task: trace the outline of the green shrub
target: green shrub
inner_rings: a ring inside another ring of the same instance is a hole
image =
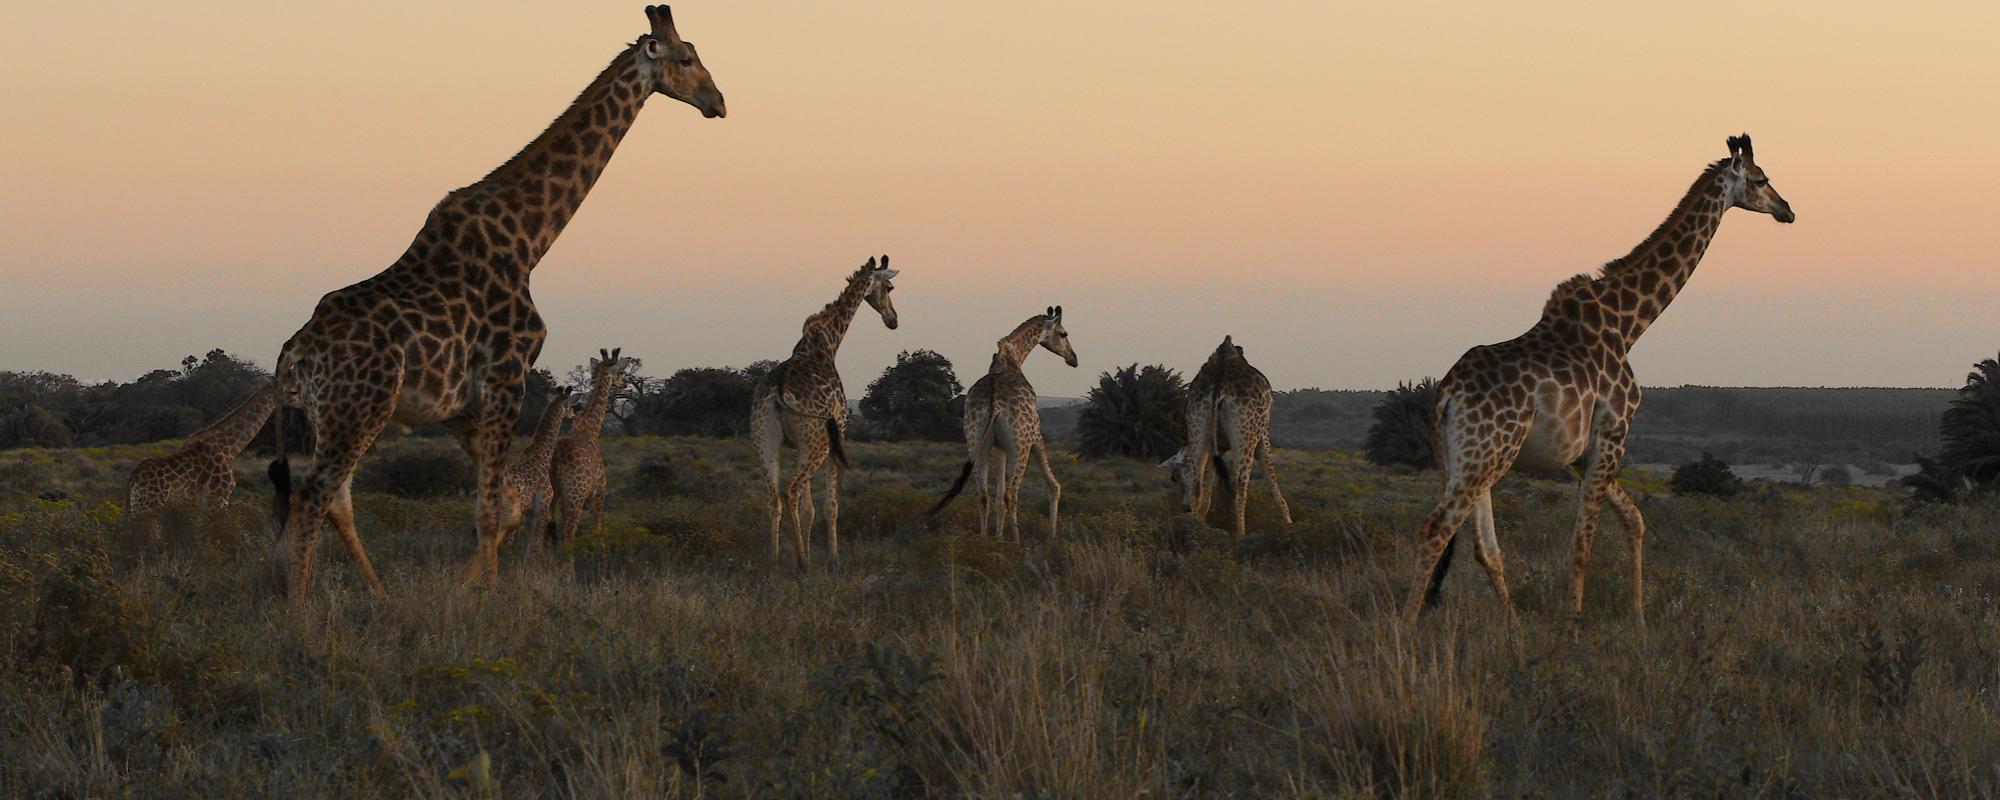
[[[1437,383],[1434,379],[1426,378],[1416,383],[1399,383],[1397,388],[1385,394],[1372,411],[1373,421],[1368,431],[1363,450],[1368,462],[1383,466],[1403,466],[1421,469],[1430,469],[1436,466],[1434,438],[1433,412]]]
[[[1119,456],[1154,461],[1165,459],[1181,449],[1186,438],[1184,413],[1185,385],[1179,373],[1162,365],[1132,366],[1100,374],[1097,385],[1091,389],[1077,423],[1080,454],[1089,457]]]
[[[1745,485],[1734,473],[1728,464],[1710,453],[1704,452],[1698,460],[1684,464],[1676,468],[1670,480],[1670,486],[1677,495],[1706,495],[1725,498],[1733,497],[1744,491]]]

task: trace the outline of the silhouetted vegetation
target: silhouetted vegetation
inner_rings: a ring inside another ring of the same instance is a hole
[[[909,439],[952,441],[962,437],[962,410],[955,414],[953,399],[964,391],[948,359],[930,350],[901,351],[892,366],[886,368],[876,380],[870,383],[859,404],[863,424],[859,432],[870,438],[898,440]]]
[[[692,435],[714,437],[738,436],[748,432],[751,399],[755,385],[776,363],[760,360],[745,368],[689,368],[680,370],[662,381],[635,375],[628,379],[629,412],[622,415],[626,433],[637,435]]]
[[[1186,440],[1184,413],[1185,385],[1179,373],[1163,365],[1135,365],[1100,374],[1097,386],[1091,389],[1077,423],[1078,449],[1082,455],[1090,457],[1117,456],[1150,460],[1163,459],[1178,451]]]
[[[1951,501],[1966,493],[1991,491],[2000,481],[2000,361],[1986,359],[1977,363],[1943,414],[1936,431],[1941,445],[1936,459],[1919,459],[1920,473],[1903,479],[1903,484],[1913,489],[1917,500]]]
[[[128,383],[106,382],[88,385],[70,376],[41,372],[0,372],[0,449],[27,446],[88,446],[149,442],[183,437],[222,417],[270,378],[270,374],[248,361],[216,349],[199,358],[187,356],[178,369],[154,370]]]
[[[1704,451],[1699,459],[1681,465],[1674,470],[1669,484],[1675,494],[1688,495],[1707,495],[1725,498],[1733,497],[1744,491],[1746,485],[1734,472],[1728,463]]]
[[[1416,383],[1400,383],[1396,389],[1385,394],[1375,406],[1363,453],[1369,462],[1386,466],[1401,466],[1428,469],[1436,467],[1432,412],[1438,383],[1433,379],[1426,378]]]

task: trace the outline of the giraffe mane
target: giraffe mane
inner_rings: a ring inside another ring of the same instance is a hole
[[[524,147],[481,178],[479,182],[485,182],[505,173],[530,156],[531,151],[553,134],[558,126],[573,113],[581,113],[587,99],[594,103],[600,89],[616,80],[621,68],[634,53],[639,44],[635,41],[622,50],[551,122]]]
[[[1660,224],[1626,255],[1606,263],[1594,273],[1580,273],[1560,283],[1552,292],[1544,308],[1544,317],[1554,312],[1560,301],[1576,296],[1584,290],[1607,278],[1617,277],[1630,265],[1635,257],[1656,247],[1669,230],[1675,228],[1685,215],[1691,212],[1704,195],[1699,189],[1707,183],[1717,178],[1725,167],[1730,163],[1730,159],[1720,159],[1710,164],[1695,180],[1674,208]]]

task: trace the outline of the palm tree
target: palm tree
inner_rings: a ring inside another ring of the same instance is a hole
[[[1148,365],[1142,368],[1136,364],[1100,375],[1098,383],[1088,394],[1088,404],[1078,418],[1079,451],[1088,458],[1112,455],[1151,460],[1165,459],[1181,449],[1186,438],[1184,417],[1185,385],[1178,372],[1160,365]]]
[[[1414,384],[1403,382],[1383,397],[1373,409],[1374,419],[1364,444],[1364,456],[1372,463],[1385,466],[1401,465],[1424,469],[1435,467],[1434,432],[1432,413],[1437,384],[1435,379],[1426,378]]]
[[[1977,363],[1965,383],[1942,416],[1939,428],[1942,447],[1936,460],[1919,459],[1920,472],[1903,480],[1904,485],[1913,487],[1916,500],[1950,500],[1966,491],[1983,491],[2000,485],[2000,360],[1987,359]]]

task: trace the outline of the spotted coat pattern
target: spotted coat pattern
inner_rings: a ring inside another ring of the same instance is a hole
[[[1287,525],[1291,522],[1289,508],[1280,489],[1271,455],[1270,424],[1274,397],[1268,379],[1250,363],[1231,337],[1226,337],[1189,383],[1185,411],[1188,444],[1165,464],[1182,490],[1182,508],[1205,518],[1212,500],[1211,463],[1232,464],[1229,472],[1236,536],[1245,536],[1248,495],[1252,466],[1261,463],[1280,516]]]
[[[1727,208],[1744,207],[1791,223],[1794,213],[1755,164],[1747,135],[1729,139],[1732,156],[1707,167],[1664,222],[1629,254],[1606,265],[1597,275],[1576,275],[1555,288],[1537,324],[1516,339],[1470,349],[1438,384],[1433,414],[1437,451],[1444,478],[1442,497],[1419,529],[1416,578],[1405,611],[1410,620],[1437,597],[1456,531],[1470,515],[1476,519],[1475,559],[1483,567],[1510,622],[1515,617],[1492,516],[1491,486],[1516,465],[1542,470],[1573,469],[1580,475],[1572,554],[1571,607],[1581,612],[1584,574],[1601,504],[1608,500],[1631,539],[1631,599],[1636,621],[1644,624],[1642,567],[1645,526],[1637,506],[1615,481],[1624,461],[1626,436],[1641,395],[1627,359],[1628,351],[1684,286],[1707,249]]]

